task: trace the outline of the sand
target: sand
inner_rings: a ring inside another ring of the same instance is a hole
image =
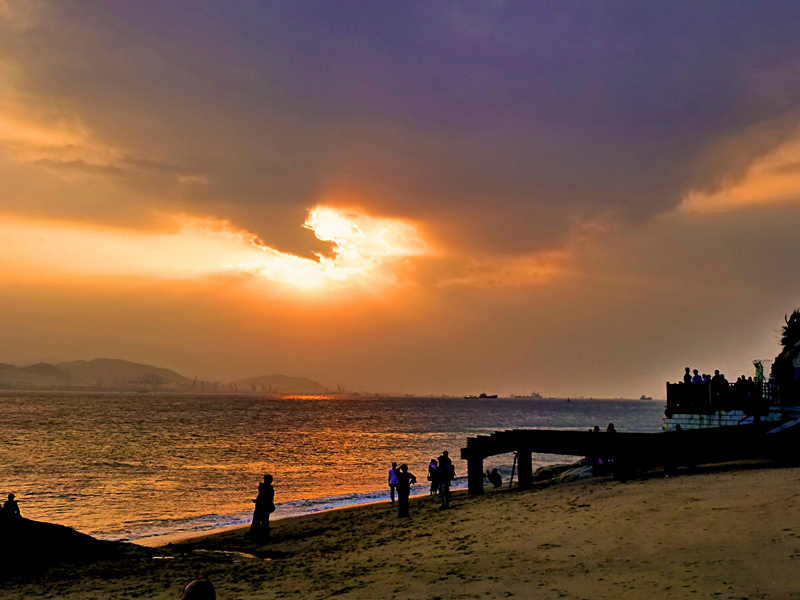
[[[340,510],[275,522],[272,542],[257,545],[248,540],[243,529],[225,532],[151,550],[143,549],[121,556],[6,572],[0,579],[0,598],[177,598],[185,582],[204,575],[215,584],[219,599],[302,598],[544,598],[597,599],[654,598],[800,598],[800,509],[800,468],[779,468],[773,465],[740,464],[678,472],[670,477],[657,473],[622,482],[607,478],[538,485],[532,490],[488,490],[485,496],[472,498],[456,493],[451,511],[439,511],[435,498],[412,499],[411,519],[398,519],[390,503]]]

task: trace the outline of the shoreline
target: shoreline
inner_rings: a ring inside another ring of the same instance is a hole
[[[335,496],[326,496],[313,498],[290,500],[283,503],[278,503],[276,512],[271,514],[270,523],[275,523],[283,520],[331,511],[385,503],[389,503],[389,489],[382,489],[364,492],[353,492]],[[108,537],[103,533],[93,534],[101,540],[136,544],[148,547],[156,547],[169,543],[249,526],[253,512],[251,508],[248,512],[237,513],[233,515],[214,515],[222,521],[229,517],[247,516],[239,519],[236,523],[202,529],[184,530],[148,535],[140,537]],[[412,486],[411,499],[428,496],[429,483]],[[454,493],[468,488],[466,477],[458,477],[451,488]]]
[[[137,551],[118,560],[104,559],[11,574],[0,584],[0,598],[177,598],[184,583],[202,576],[214,582],[219,599],[328,598],[460,598],[507,597],[629,599],[645,597],[800,598],[800,584],[795,577],[800,555],[800,512],[796,509],[800,468],[755,461],[680,470],[669,477],[657,471],[621,483],[608,477],[560,482],[543,482],[528,490],[502,488],[474,498],[457,491],[450,511],[439,511],[437,498],[417,497],[411,500],[411,519],[397,519],[395,506],[387,501],[276,520],[271,541],[259,543],[248,540],[245,526]]]
[[[222,527],[206,531],[178,532],[146,537],[133,540],[125,540],[125,542],[149,548],[158,548],[172,544],[177,544],[185,542],[190,542],[197,539],[219,535],[240,530],[244,532],[250,529],[250,522]],[[365,502],[330,507],[303,514],[291,515],[270,519],[271,526],[286,520],[295,519],[336,511],[353,509],[359,507],[366,507],[392,503],[388,500],[373,500]],[[426,497],[427,494],[410,495],[410,500]],[[465,488],[452,491],[454,494],[462,492]]]

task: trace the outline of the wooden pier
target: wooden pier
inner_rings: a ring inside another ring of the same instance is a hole
[[[755,424],[730,427],[654,433],[615,433],[559,430],[525,429],[509,430],[468,438],[467,447],[461,449],[461,458],[468,462],[468,493],[473,496],[484,492],[484,460],[490,456],[516,452],[518,464],[518,486],[523,489],[531,487],[533,480],[532,453],[555,454],[603,459],[604,464],[610,465],[616,476],[624,477],[637,469],[663,467],[668,469],[683,465],[695,465],[726,461],[761,458],[779,458],[796,459],[798,452],[798,426],[775,430],[775,425]]]

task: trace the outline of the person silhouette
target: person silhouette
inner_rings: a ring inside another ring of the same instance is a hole
[[[392,462],[392,465],[388,473],[388,484],[390,492],[390,498],[392,503],[396,502],[395,501],[395,494],[397,487],[398,483],[397,466],[397,462]]]
[[[449,508],[451,499],[451,480],[455,477],[454,468],[448,452],[445,450],[439,458],[438,478],[439,478],[441,502],[440,510]]]
[[[401,464],[398,470],[397,475],[398,481],[397,486],[398,508],[398,517],[410,517],[409,510],[409,504],[410,486],[417,483],[415,475],[408,471],[408,466],[405,464]]]
[[[12,493],[8,493],[8,500],[4,503],[3,508],[4,516],[9,519],[17,519],[21,518],[21,515],[18,503],[15,499],[15,495]]]
[[[438,463],[436,459],[431,459],[430,463],[428,467],[428,475],[427,479],[431,482],[430,489],[430,495],[432,496],[436,494],[438,490],[439,486],[439,480]]]
[[[493,468],[490,472],[487,468],[486,475],[488,481],[492,484],[494,488],[498,488],[502,486],[502,478],[497,468]]]
[[[254,500],[255,506],[252,523],[250,529],[250,536],[255,539],[261,539],[270,537],[269,515],[275,511],[274,498],[273,476],[265,473],[263,482],[259,483],[258,490],[258,495]]]

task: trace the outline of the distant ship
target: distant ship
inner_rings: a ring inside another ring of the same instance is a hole
[[[540,393],[536,392],[532,392],[531,394],[513,395],[510,397],[515,398],[527,398],[538,399],[542,399],[543,397]]]
[[[640,398],[640,400],[652,400],[652,397],[644,395],[643,394]]]
[[[466,399],[494,399],[499,398],[497,394],[492,395],[488,395],[484,393],[482,393],[478,396],[470,395],[463,397]]]

